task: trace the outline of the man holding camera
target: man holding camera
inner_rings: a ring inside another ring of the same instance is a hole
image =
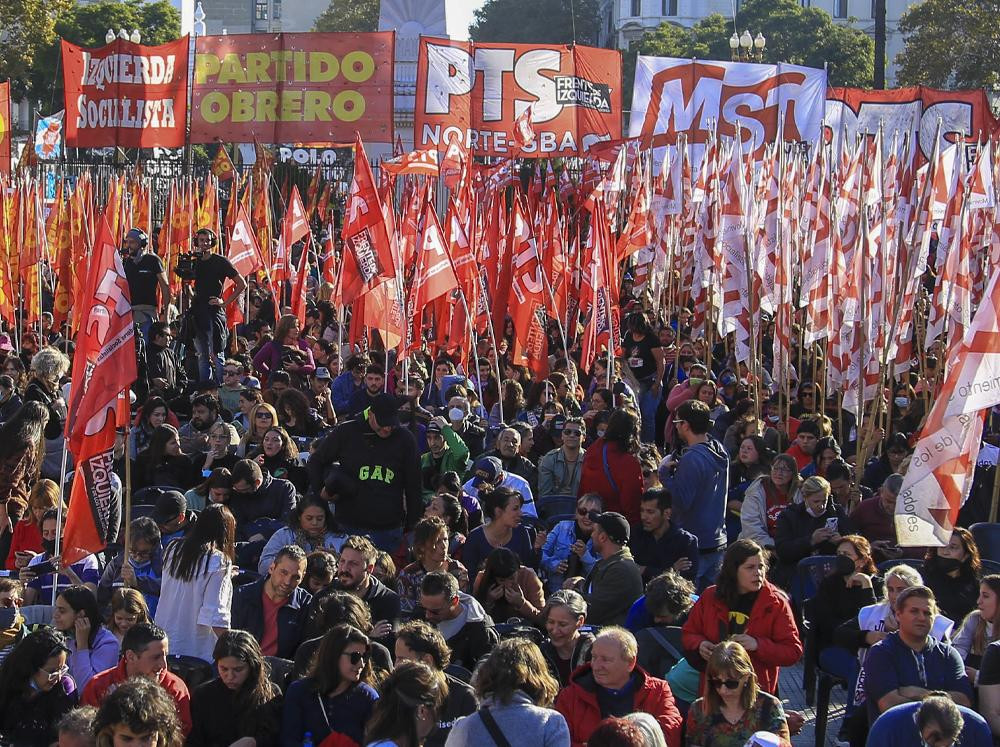
[[[212,379],[220,383],[222,379],[223,355],[226,345],[227,328],[224,307],[240,298],[246,288],[246,281],[227,258],[212,251],[218,242],[214,232],[205,227],[195,233],[194,253],[197,258],[193,263],[193,267],[178,265],[177,274],[185,279],[194,281],[194,296],[190,311],[193,328],[193,339],[199,363],[199,375],[202,380]],[[221,298],[226,279],[231,279],[235,285],[227,299]]]

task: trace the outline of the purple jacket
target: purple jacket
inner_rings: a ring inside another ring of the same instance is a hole
[[[254,367],[261,375],[269,380],[273,371],[280,370],[282,366],[282,350],[284,346],[271,340],[261,348],[253,360]],[[310,375],[315,372],[315,365],[311,349],[305,340],[299,339],[296,346],[306,355],[306,361],[297,373],[302,376]]]

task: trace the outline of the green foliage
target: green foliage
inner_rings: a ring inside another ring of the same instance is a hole
[[[328,8],[317,18],[313,30],[320,32],[370,32],[377,31],[378,25],[380,6],[379,0],[331,0]]]
[[[4,30],[0,38],[0,80],[10,80],[15,98],[23,95],[28,88],[34,64],[43,59],[56,34],[56,18],[70,7],[73,0],[0,0],[0,29]]]
[[[71,43],[86,47],[103,47],[108,29],[132,31],[139,29],[142,45],[155,46],[177,39],[180,35],[180,12],[167,0],[102,0],[88,5],[72,5],[59,15],[55,23],[55,34]],[[32,95],[40,100],[42,109],[47,113],[49,109],[57,110],[61,107],[63,86],[61,66],[61,53],[58,38],[48,45],[45,53],[39,56],[31,70],[30,87]]]
[[[996,89],[1000,83],[1000,44],[997,33],[997,20],[1000,15],[1000,0],[925,0],[910,7],[901,18],[899,27],[906,40],[906,48],[897,56],[899,84],[904,85],[928,85],[941,88],[979,88]]]
[[[486,0],[485,4],[477,11],[469,32],[472,39],[479,42],[500,42],[562,44],[577,43],[587,45],[596,45],[600,22],[597,0]]]
[[[754,35],[761,33],[767,38],[763,62],[771,63],[784,62],[818,68],[827,65],[830,85],[871,87],[874,66],[874,42],[861,31],[834,24],[829,14],[817,8],[803,8],[798,0],[746,0],[737,15],[736,26],[742,32],[747,29]],[[732,22],[719,14],[711,14],[689,29],[665,22],[633,45],[625,57],[625,97],[630,99],[637,54],[656,56],[725,60],[731,59],[729,41],[734,29]]]

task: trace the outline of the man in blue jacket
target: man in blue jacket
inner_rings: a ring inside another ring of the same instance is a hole
[[[870,721],[874,721],[881,713],[897,705],[920,700],[934,690],[945,691],[957,704],[971,707],[972,687],[960,653],[947,642],[939,641],[929,635],[937,609],[933,592],[926,586],[913,586],[899,593],[896,601],[895,614],[899,629],[870,647],[864,663],[864,685]]]
[[[661,484],[672,496],[673,523],[697,537],[699,548],[699,564],[694,580],[698,593],[714,583],[720,570],[727,541],[725,518],[728,488],[729,457],[722,444],[708,436],[712,423],[708,406],[698,399],[684,401],[676,410],[673,420],[676,432],[686,446],[679,460],[669,454],[662,462],[659,469]]]
[[[306,570],[306,555],[303,549],[296,545],[287,545],[280,550],[271,564],[267,576],[253,583],[237,587],[234,592],[232,607],[232,628],[247,631],[259,641],[262,653],[266,656],[275,656],[287,659],[294,659],[295,651],[303,640],[311,594],[300,586]]]

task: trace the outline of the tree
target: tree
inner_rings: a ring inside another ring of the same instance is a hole
[[[797,0],[746,0],[737,14],[735,28],[763,34],[767,41],[763,61],[769,63],[784,62],[818,68],[827,64],[830,85],[868,87],[872,84],[874,61],[874,42],[860,30],[834,24],[829,14],[817,8],[803,8]],[[666,23],[662,24],[633,45],[625,57],[625,82],[626,98],[630,98],[637,54],[647,55],[722,60],[731,59],[729,39],[734,29],[732,22],[719,14],[710,14],[689,29]]]
[[[569,44],[573,42],[590,45],[596,44],[600,22],[597,0],[487,0],[476,13],[474,21],[469,30],[471,38],[478,42],[499,42],[553,44]]]
[[[1000,83],[1000,45],[996,31],[997,18],[1000,13],[1000,0],[926,0],[909,8],[900,19],[899,27],[905,38],[905,49],[897,56],[898,70],[897,78],[902,85],[928,85],[940,88],[980,88],[995,89]]]
[[[0,5],[0,28],[3,32],[0,36],[0,79],[7,79],[11,81],[15,97],[22,95],[26,92],[33,65],[55,38],[56,32],[55,28],[56,18],[70,6],[72,0],[1,0]]]
[[[55,34],[66,41],[85,47],[98,47],[106,44],[105,37],[108,29],[140,32],[142,45],[157,46],[176,39],[180,36],[180,12],[167,0],[101,0],[92,4],[71,6],[59,15],[55,23]],[[43,102],[50,101],[53,109],[60,109],[63,87],[59,39],[51,40],[32,68],[30,78],[31,94]]]
[[[379,0],[331,0],[328,8],[317,18],[313,30],[320,32],[370,32],[377,31],[379,18],[380,5]]]

